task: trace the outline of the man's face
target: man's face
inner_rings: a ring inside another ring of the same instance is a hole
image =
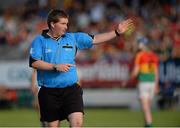
[[[144,48],[144,44],[143,43],[139,43],[138,46],[138,47],[140,50]]]
[[[55,35],[59,36],[63,36],[61,35],[65,34],[66,30],[67,32],[68,26],[68,19],[66,18],[59,18],[59,21],[57,23],[53,23],[53,25],[52,29]]]

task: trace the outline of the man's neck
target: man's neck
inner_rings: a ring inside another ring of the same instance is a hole
[[[47,33],[48,37],[49,36],[53,39],[58,40],[61,36],[54,34],[50,29]]]

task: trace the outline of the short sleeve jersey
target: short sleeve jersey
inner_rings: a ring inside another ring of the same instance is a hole
[[[75,65],[75,57],[77,50],[86,49],[91,48],[93,45],[93,40],[91,36],[85,33],[80,33],[82,32],[76,33],[67,33],[57,40],[55,40],[51,38],[46,34],[48,32],[43,31],[42,35],[38,35],[33,41],[31,46],[30,53],[31,58],[32,58],[36,60],[42,60],[49,63],[54,64],[71,64]],[[78,80],[77,71],[75,66],[71,66],[68,72],[62,72],[56,71],[50,70],[52,71],[41,70],[37,70],[37,77],[38,85],[40,86],[44,86],[54,88],[62,88],[73,85],[74,83],[78,82]]]
[[[155,53],[154,53],[150,51],[143,51],[139,52],[136,56],[135,61],[135,65],[138,65],[139,66],[139,70],[138,79],[140,81],[147,81],[145,82],[150,81],[148,82],[154,81],[155,73],[155,68],[159,67],[158,66],[158,59]]]

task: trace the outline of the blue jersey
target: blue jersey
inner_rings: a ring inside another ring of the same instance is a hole
[[[67,33],[57,40],[55,40],[51,38],[44,32],[43,33],[45,34],[39,35],[37,36],[32,43],[32,45],[30,51],[30,55],[33,59],[37,60],[41,60],[52,64],[71,64],[75,65],[75,57],[77,50],[86,49],[91,48],[93,45],[93,41],[92,37],[85,33],[77,32],[79,33]],[[78,82],[77,70],[75,66],[71,66],[68,72],[62,72],[56,71],[50,70],[52,71],[41,70],[37,70],[37,77],[38,85],[40,86],[44,86],[52,88],[62,88],[73,85],[74,83]]]

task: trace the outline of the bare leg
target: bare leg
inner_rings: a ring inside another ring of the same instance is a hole
[[[151,107],[151,100],[147,98],[142,98],[140,99],[141,103],[141,104],[143,111],[146,124],[152,124],[152,120]]]
[[[72,127],[77,128],[81,128],[83,124],[83,113],[81,112],[73,112],[75,113],[71,113],[68,117],[70,125],[71,128],[74,128]]]
[[[60,123],[60,121],[59,120],[55,120],[57,121],[48,122],[48,126],[54,128],[55,128],[59,127]]]

